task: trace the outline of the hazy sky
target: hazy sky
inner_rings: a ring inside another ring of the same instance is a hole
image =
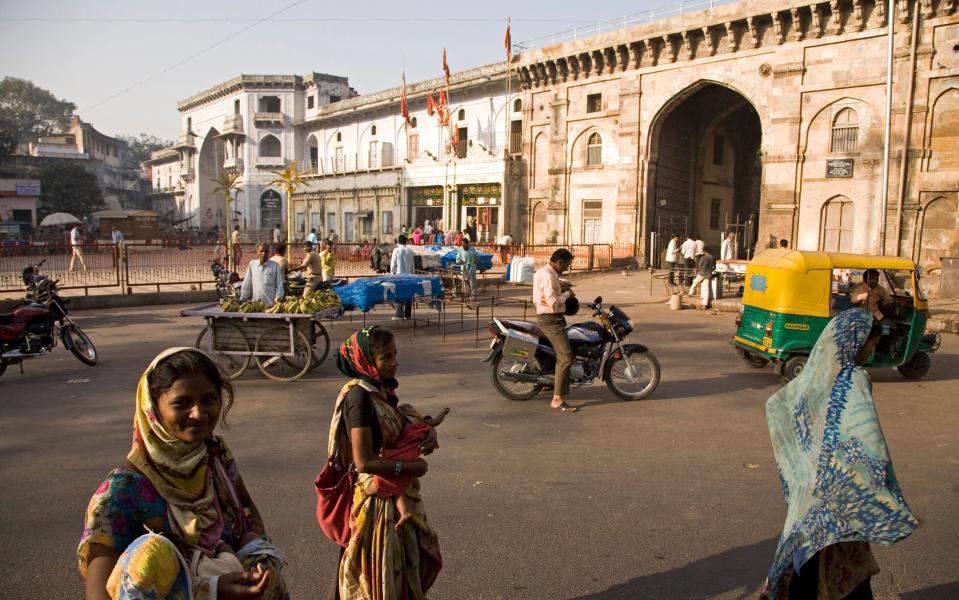
[[[0,76],[24,77],[77,105],[80,116],[108,135],[148,133],[170,139],[178,135],[179,123],[176,102],[240,74],[302,74],[314,71],[346,76],[361,95],[397,85],[404,65],[408,83],[441,75],[441,51],[445,45],[452,71],[504,60],[503,38],[506,16],[511,16],[514,43],[670,4],[669,0],[610,0],[600,3],[553,0],[458,2],[451,3],[367,0],[328,2],[320,0],[295,1],[203,0],[124,1],[0,0]],[[177,67],[173,65],[248,27],[252,28]],[[170,70],[109,101],[102,101],[172,66]],[[272,21],[253,23],[283,9]]]

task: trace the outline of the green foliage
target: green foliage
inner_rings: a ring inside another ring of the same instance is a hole
[[[66,131],[69,127],[70,119],[76,109],[74,103],[57,98],[47,90],[35,86],[31,81],[13,77],[5,77],[0,83],[0,156],[11,154],[20,140],[27,134],[44,135]]]
[[[39,177],[41,181],[41,197],[38,204],[38,215],[39,219],[53,212],[66,212],[83,219],[93,212],[105,208],[106,204],[95,175],[87,171],[81,163],[67,160],[58,160],[47,164],[41,169]]]
[[[116,136],[117,138],[127,143],[130,149],[132,157],[138,166],[143,162],[149,159],[152,152],[172,146],[174,142],[141,132],[138,137],[123,135]]]

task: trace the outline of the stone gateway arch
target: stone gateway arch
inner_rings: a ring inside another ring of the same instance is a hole
[[[884,3],[871,0],[835,0],[828,2],[754,0],[542,47],[526,47],[514,61],[523,101],[523,154],[528,191],[524,211],[526,239],[533,243],[635,243],[639,254],[655,263],[656,246],[649,244],[653,233],[697,233],[716,251],[723,231],[734,228],[740,235],[740,254],[788,241],[791,247],[905,255],[919,259],[921,240],[957,240],[941,207],[954,207],[959,189],[959,145],[954,134],[943,134],[954,114],[947,110],[959,85],[959,17],[951,0],[898,1],[892,19],[895,35],[888,200],[883,205],[882,172],[886,92],[887,16]],[[936,231],[922,233],[925,218]],[[959,252],[954,241],[948,251]]]

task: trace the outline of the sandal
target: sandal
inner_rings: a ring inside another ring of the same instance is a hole
[[[574,407],[567,404],[564,402],[558,406],[551,406],[552,409],[560,411],[566,413],[574,413],[578,411],[578,407]]]

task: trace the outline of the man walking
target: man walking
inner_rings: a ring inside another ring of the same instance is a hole
[[[307,241],[308,241],[315,246],[316,245],[318,241],[318,237],[315,228],[311,228],[311,230],[307,237]]]
[[[735,260],[737,255],[736,251],[735,234],[732,232],[728,232],[721,246],[721,251],[720,260],[726,261],[731,260]]]
[[[694,239],[695,236],[690,234],[683,243],[680,249],[683,259],[683,265],[685,272],[682,278],[685,285],[686,284],[690,284],[692,280],[692,270],[695,260],[696,243]]]
[[[268,259],[269,245],[261,242],[256,247],[257,258],[249,262],[247,273],[241,288],[240,301],[243,302],[251,300],[264,302],[268,307],[284,299],[284,283],[280,273],[279,265],[275,262]]]
[[[68,271],[71,272],[74,270],[75,260],[79,259],[81,265],[84,272],[88,272],[85,263],[82,248],[82,224],[77,224],[70,232],[71,258],[69,265]]]
[[[676,265],[681,256],[679,251],[680,241],[680,236],[675,234],[672,235],[667,247],[665,255],[665,260],[668,273],[668,281],[671,286],[675,283]]]
[[[326,239],[321,242],[321,251],[319,254],[322,270],[322,280],[327,281],[331,279],[335,276],[336,258],[333,249],[333,243],[328,239]]]
[[[456,257],[456,264],[461,265],[463,278],[467,288],[464,292],[470,301],[475,297],[477,289],[477,275],[476,270],[477,256],[477,252],[475,248],[471,246],[470,240],[463,238],[462,246],[458,251]]]
[[[307,283],[304,289],[304,296],[314,292],[322,280],[322,268],[321,261],[318,255],[314,250],[314,245],[308,241],[303,244],[305,255],[303,261],[300,266],[290,269],[290,272],[297,272],[306,270]]]
[[[556,354],[556,360],[553,396],[550,407],[565,412],[576,412],[577,408],[571,406],[566,403],[564,397],[569,395],[572,354],[566,330],[565,310],[567,299],[574,296],[572,289],[563,289],[559,277],[564,272],[570,268],[574,256],[568,249],[560,248],[553,253],[548,264],[536,271],[533,283],[533,302],[536,308],[538,326],[550,342]]]
[[[697,271],[696,276],[689,290],[689,296],[692,296],[697,285],[701,285],[701,297],[703,310],[708,310],[711,298],[711,286],[713,274],[716,264],[715,259],[708,250],[704,249],[704,253],[701,257],[697,267]]]
[[[279,223],[277,223],[273,231],[273,241],[274,245],[281,244],[281,236],[282,232]]]
[[[404,235],[400,235],[397,239],[398,244],[392,253],[390,264],[390,273],[394,275],[399,274],[413,274],[414,268],[414,254],[407,246],[408,238]],[[411,318],[412,305],[412,301],[404,303],[395,302],[395,315],[391,320],[407,320]]]
[[[111,238],[114,248],[114,267],[119,267],[124,237],[123,233],[113,224],[111,234]]]

